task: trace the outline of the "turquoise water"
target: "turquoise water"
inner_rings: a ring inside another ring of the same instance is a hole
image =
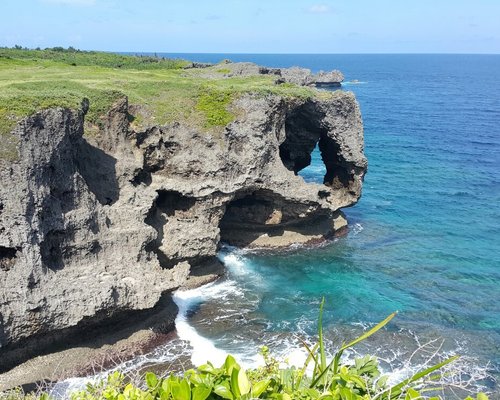
[[[232,283],[232,292],[200,300],[190,319],[197,331],[221,348],[241,354],[250,354],[249,348],[266,341],[277,349],[294,346],[296,334],[307,337],[314,334],[319,303],[323,295],[326,299],[326,324],[333,342],[341,335],[353,335],[396,310],[400,313],[385,333],[367,343],[361,351],[379,351],[386,356],[390,368],[397,368],[395,357],[408,355],[425,340],[444,339],[442,354],[460,353],[468,357],[464,363],[492,375],[498,374],[500,360],[500,56],[444,55],[181,55],[199,61],[217,61],[226,57],[236,61],[251,61],[270,66],[300,65],[315,70],[339,68],[347,77],[343,90],[352,90],[358,98],[364,119],[366,152],[369,162],[362,198],[356,206],[345,210],[351,227],[348,235],[320,248],[292,250],[277,254],[263,254],[224,249],[220,255],[228,267],[227,281]],[[312,165],[300,173],[308,181],[323,181],[320,156],[315,152]],[[494,381],[478,373],[477,381],[497,390]]]

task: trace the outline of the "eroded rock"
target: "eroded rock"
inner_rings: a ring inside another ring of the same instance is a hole
[[[287,99],[274,95],[262,96],[244,95],[234,105],[244,112],[221,132],[209,133],[175,123],[135,133],[129,129],[127,100],[123,99],[113,107],[100,134],[91,138],[83,136],[84,112],[65,109],[54,109],[40,112],[24,120],[13,132],[19,140],[19,160],[11,164],[0,160],[0,213],[0,355],[5,369],[65,338],[63,332],[80,332],[124,313],[153,308],[164,295],[183,285],[204,281],[203,270],[213,277],[215,257],[221,238],[241,239],[239,244],[252,244],[251,237],[275,237],[265,246],[282,246],[322,239],[341,229],[337,209],[355,204],[361,194],[361,186],[367,164],[363,152],[363,129],[358,105],[353,95],[339,91],[326,100]],[[307,183],[296,173],[310,164],[310,153],[318,143],[327,170],[323,185]]]
[[[222,73],[225,77],[266,75],[270,75],[276,78],[275,83],[279,84],[286,83],[290,83],[302,86],[333,87],[340,87],[344,79],[343,75],[340,71],[336,70],[326,72],[322,71],[315,74],[309,69],[300,67],[276,68],[263,67],[251,62],[241,62],[233,63],[230,62],[226,63],[220,63],[215,65],[209,64],[196,65],[200,63],[194,63],[188,68],[204,68],[203,76],[208,77],[218,77]]]

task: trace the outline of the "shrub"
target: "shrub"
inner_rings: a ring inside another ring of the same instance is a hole
[[[196,109],[204,114],[206,119],[205,128],[222,127],[233,121],[235,117],[234,114],[229,111],[228,108],[232,101],[233,97],[230,91],[217,89],[208,85],[206,85],[201,88],[197,104]]]

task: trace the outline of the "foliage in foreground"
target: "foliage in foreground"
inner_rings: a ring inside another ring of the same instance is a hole
[[[321,304],[318,328],[318,343],[311,347],[304,343],[308,356],[302,368],[288,367],[281,367],[279,362],[270,356],[268,348],[264,347],[260,350],[265,362],[264,366],[247,370],[243,369],[232,356],[228,355],[222,367],[216,367],[210,362],[197,368],[186,371],[183,376],[171,375],[167,377],[159,377],[150,372],[145,374],[145,383],[137,385],[127,383],[124,375],[117,371],[110,374],[106,380],[87,384],[85,389],[71,394],[71,400],[243,400],[258,399],[291,400],[439,400],[440,396],[429,397],[424,394],[439,390],[437,383],[441,377],[439,370],[459,357],[455,356],[422,370],[396,384],[388,385],[388,377],[381,374],[376,357],[368,356],[355,358],[353,363],[343,363],[341,359],[344,352],[375,333],[387,324],[395,316],[395,312],[358,338],[348,343],[343,343],[330,360],[327,359],[323,338],[322,319],[324,300]],[[19,393],[15,393],[0,395],[0,400],[16,400],[20,398]],[[474,399],[468,396],[466,400],[489,400],[485,394],[481,393]],[[43,394],[32,400],[50,400],[49,395]]]

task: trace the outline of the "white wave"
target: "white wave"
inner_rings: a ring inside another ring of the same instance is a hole
[[[71,393],[84,389],[87,383],[95,383],[97,380],[92,379],[92,377],[85,377],[81,378],[69,378],[63,381],[58,382],[54,385],[49,392],[50,397],[56,399],[68,399]]]
[[[288,354],[287,359],[289,365],[291,366],[295,366],[296,368],[300,368],[304,365],[306,361],[308,356],[307,352],[303,349],[299,348],[293,348],[288,350]]]
[[[222,364],[227,356],[227,353],[215,347],[215,346],[210,340],[203,337],[190,325],[187,319],[187,314],[191,306],[200,300],[200,293],[190,293],[179,291],[174,293],[173,299],[179,308],[179,312],[175,322],[177,332],[180,338],[189,342],[192,348],[191,362],[196,366],[198,366],[210,361],[216,365]]]
[[[200,335],[193,326],[190,325],[187,317],[189,312],[194,306],[203,302],[211,298],[224,298],[228,296],[242,296],[241,290],[238,289],[234,281],[225,281],[220,283],[216,282],[195,289],[187,290],[179,290],[173,293],[173,300],[177,304],[179,311],[175,321],[176,330],[179,338],[188,342],[192,348],[191,361],[196,367],[209,361],[216,365],[222,364],[227,356],[227,352],[216,347],[212,341]]]
[[[232,301],[237,300],[252,303],[259,300],[250,298],[255,296],[245,296],[244,290],[238,286],[237,282],[230,278],[232,276],[238,279],[244,278],[251,273],[253,283],[262,281],[262,277],[252,271],[247,260],[244,256],[245,251],[229,246],[224,246],[217,256],[229,271],[229,276],[226,280],[215,282],[190,290],[178,290],[172,296],[180,311],[175,321],[177,333],[180,339],[185,340],[190,343],[192,350],[191,361],[194,365],[198,366],[209,361],[216,365],[222,365],[229,351],[217,347],[211,340],[200,335],[189,322],[187,316],[190,310],[197,305],[212,299]],[[240,353],[232,351],[232,355],[237,359],[247,368],[258,365],[262,365],[263,359],[257,352],[247,353],[248,349],[242,349]]]
[[[239,305],[239,314],[244,314],[245,307],[241,308],[243,303],[249,306],[247,311],[252,309],[260,300],[252,292],[239,286],[237,282],[246,279],[251,275],[252,285],[266,285],[264,278],[253,270],[249,261],[245,256],[247,251],[229,246],[224,246],[217,256],[225,266],[229,276],[225,280],[208,284],[192,290],[179,290],[174,293],[173,299],[179,308],[179,312],[175,322],[178,335],[181,339],[188,341],[193,349],[191,359],[192,363],[197,366],[209,361],[216,365],[221,365],[229,353],[227,349],[217,347],[212,340],[200,335],[195,328],[189,322],[187,316],[190,310],[195,306],[213,299],[226,301],[229,307],[235,300]],[[264,361],[258,350],[257,346],[245,346],[240,348],[231,348],[231,353],[245,369],[263,365]],[[221,315],[220,319],[225,319],[225,315]],[[233,276],[236,280],[231,279]]]
[[[351,229],[352,235],[356,236],[357,235],[364,230],[364,227],[359,223],[355,223],[352,227]]]
[[[364,81],[360,81],[355,80],[351,81],[343,82],[340,84],[343,86],[347,86],[363,84],[367,84],[369,82]]]
[[[251,278],[252,286],[257,286],[263,290],[269,283],[266,278],[256,271],[249,259],[245,255],[260,250],[258,249],[240,249],[229,246],[224,246],[218,254],[218,258],[225,266],[228,273],[229,277],[234,277],[234,279],[238,281],[248,280]],[[235,287],[237,284],[235,281]],[[242,294],[244,293],[240,290]]]
[[[250,274],[250,272],[246,266],[245,262],[241,255],[235,252],[228,253],[220,253],[219,258],[224,265],[229,269],[231,273],[241,277]]]

